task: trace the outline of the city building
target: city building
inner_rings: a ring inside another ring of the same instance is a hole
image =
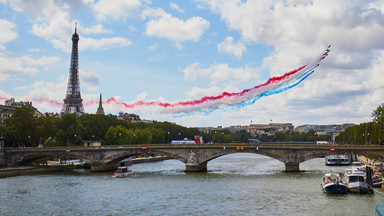
[[[125,113],[120,112],[117,118],[131,123],[140,122],[141,122],[140,116],[135,114],[131,114]]]
[[[250,124],[252,125],[248,126],[247,131],[248,132],[253,135],[260,135],[266,132],[267,131],[272,131],[272,135],[273,134],[276,132],[289,132],[293,131],[294,127],[292,123],[272,123],[268,124]]]
[[[315,133],[321,134],[325,134],[334,135],[342,132],[347,128],[355,125],[356,124],[349,123],[347,124],[341,124],[323,125],[302,125],[298,126],[293,130],[302,133],[309,132],[307,131],[313,130],[317,132]]]
[[[32,106],[32,102],[21,102],[23,101],[17,102],[16,103],[15,98],[11,98],[11,99],[5,101],[5,105],[0,105],[0,124],[4,124],[5,123],[5,119],[12,116],[16,107],[27,106],[33,109],[34,111],[34,115],[35,117],[39,117],[43,115],[43,114],[34,107]]]
[[[99,106],[97,110],[96,114],[99,114],[104,115],[104,110],[102,106],[102,95],[100,94]]]

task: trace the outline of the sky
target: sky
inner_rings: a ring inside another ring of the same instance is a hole
[[[0,104],[12,97],[17,101],[31,101],[40,112],[60,112],[67,88],[71,54],[72,38],[76,22],[79,36],[79,67],[81,95],[86,113],[96,113],[100,93],[104,102],[112,98],[120,103],[103,103],[105,113],[115,115],[121,112],[138,114],[143,119],[174,122],[187,127],[210,127],[238,125],[279,123],[289,122],[297,126],[305,124],[335,124],[368,122],[372,120],[371,112],[384,102],[384,1],[380,0],[247,0],[188,0],[184,1],[116,0],[81,0],[75,1],[53,0],[0,0]],[[310,63],[331,44],[331,51],[310,76],[293,87],[281,92],[253,98],[234,105],[223,104],[211,109],[198,109],[191,112],[180,113],[164,112],[157,106],[142,106],[127,107],[120,104],[134,104],[140,101],[150,102],[157,101],[173,104],[181,102],[198,100],[207,96],[218,96],[224,92],[235,93],[265,83],[272,77],[277,77]]]

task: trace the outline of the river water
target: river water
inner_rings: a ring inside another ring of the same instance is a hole
[[[184,173],[185,165],[177,160],[172,160],[132,165],[131,167],[135,174],[125,179],[112,178],[112,172],[98,173],[91,173],[87,170],[68,171],[59,173],[11,177],[0,179],[0,215],[374,215],[375,205],[384,202],[384,193],[376,190],[374,195],[349,194],[345,195],[328,195],[322,192],[320,184],[322,175],[332,169],[338,172],[344,171],[346,167],[328,167],[324,165],[324,159],[314,159],[301,164],[300,169],[304,172],[296,173],[284,173],[284,164],[276,160],[260,155],[239,153],[221,157],[209,162],[207,173]]]

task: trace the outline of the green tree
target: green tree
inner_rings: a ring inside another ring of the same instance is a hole
[[[46,140],[52,140],[56,135],[56,128],[55,121],[56,123],[56,118],[51,116],[42,116],[37,119],[36,128],[36,137],[40,138],[39,139],[39,144],[44,143],[45,143]]]
[[[134,135],[133,142],[133,144],[150,144],[152,140],[152,135],[150,130],[148,129],[137,129],[133,131]]]
[[[117,119],[116,116],[108,115],[86,114],[88,115],[83,115],[79,117],[78,118],[79,122],[83,125],[85,129],[84,138],[86,140],[103,140],[106,133],[111,126],[115,126],[120,125],[127,126],[128,124],[127,122],[120,120]]]
[[[150,128],[150,131],[152,135],[152,143],[154,144],[158,144],[165,143],[166,134],[167,133],[162,130],[158,128],[152,128],[154,127]]]
[[[20,107],[16,107],[14,112],[11,117],[7,118],[5,122],[6,122],[6,126],[5,137],[8,142],[13,142],[15,147],[23,146],[27,146],[31,147],[36,145],[37,141],[35,126],[36,126],[36,118],[34,115],[34,109],[24,105]]]
[[[61,118],[56,121],[56,125],[58,132],[57,131],[57,136],[58,142],[62,144],[63,145],[80,145],[84,142],[82,137],[85,132],[85,129],[83,125],[79,122],[77,117],[76,114],[71,113],[71,114],[67,113],[69,114],[64,114]]]
[[[105,135],[105,139],[106,145],[118,145],[131,144],[133,141],[134,134],[132,130],[129,130],[124,127],[120,125],[116,125],[118,126],[113,126],[109,128]]]
[[[374,110],[372,114],[373,120],[377,125],[377,129],[379,133],[384,134],[384,104],[382,104]]]

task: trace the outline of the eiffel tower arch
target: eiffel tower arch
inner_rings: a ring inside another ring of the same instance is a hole
[[[70,70],[66,95],[66,98],[64,99],[64,103],[61,110],[61,114],[70,113],[83,114],[84,112],[80,90],[79,76],[78,51],[78,46],[79,36],[77,33],[77,26],[75,26],[75,32],[72,37],[72,50],[71,59]]]

